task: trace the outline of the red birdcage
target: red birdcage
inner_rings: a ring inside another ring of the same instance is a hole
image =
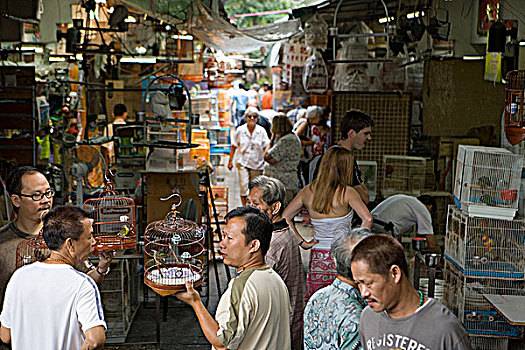
[[[135,204],[133,199],[127,197],[119,196],[117,192],[112,189],[112,185],[109,182],[105,190],[100,194],[99,198],[89,199],[84,202],[84,208],[90,215],[93,220],[93,235],[97,242],[95,248],[95,252],[136,248],[135,215]]]
[[[177,205],[172,205],[172,210],[164,220],[156,221],[149,224],[144,235],[144,263],[145,269],[144,282],[157,293],[161,295],[168,295],[185,290],[185,282],[190,281],[195,286],[201,285],[203,279],[204,239],[204,228],[191,221],[178,217]]]
[[[506,74],[505,103],[505,113],[504,115],[505,125],[504,129],[506,134],[507,139],[512,145],[516,145],[522,141],[525,137],[524,101],[525,81],[525,70],[514,70]]]
[[[16,253],[16,267],[17,269],[25,265],[31,264],[36,261],[43,261],[47,259],[50,255],[50,251],[47,246],[43,238],[42,233],[39,233],[37,236],[27,239],[22,240],[17,246]]]

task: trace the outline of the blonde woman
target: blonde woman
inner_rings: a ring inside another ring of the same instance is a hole
[[[311,251],[306,284],[305,300],[309,299],[312,294],[319,289],[332,283],[338,274],[330,253],[332,241],[350,231],[353,211],[357,213],[362,220],[362,227],[370,229],[372,225],[372,216],[362,201],[358,193],[352,186],[354,159],[349,151],[339,146],[333,146],[326,152],[321,162],[318,176],[314,182],[304,187],[285,210],[283,215],[295,234],[299,245],[304,249],[310,249],[315,246]],[[307,243],[298,232],[293,219],[303,206],[308,210],[314,230],[314,239]]]
[[[272,137],[270,142],[269,149],[265,152],[264,159],[266,163],[263,174],[270,177],[278,179],[284,184],[286,189],[285,206],[289,204],[294,197],[298,187],[298,178],[297,169],[300,160],[302,149],[300,139],[292,132],[293,126],[288,117],[282,113],[277,113],[272,120]]]

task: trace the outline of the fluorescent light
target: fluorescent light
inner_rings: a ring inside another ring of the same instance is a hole
[[[472,60],[484,60],[484,56],[463,56],[463,60],[467,60],[465,61]]]
[[[124,21],[126,23],[136,23],[137,21],[137,19],[133,16],[129,15]]]
[[[76,54],[75,56],[76,60],[81,61],[83,60],[83,58],[82,54]]]
[[[193,40],[193,36],[191,35],[173,35],[172,38],[176,40],[178,39],[183,40]]]
[[[387,23],[388,19],[387,21],[387,17],[384,17],[379,19],[379,23]],[[394,17],[390,17],[390,20],[388,21],[394,21]]]
[[[65,62],[66,60],[66,58],[64,57],[49,57],[49,62]]]
[[[425,14],[422,10],[421,12],[419,11],[415,11],[417,12],[409,13],[407,15],[407,19],[411,19],[419,17],[421,17],[425,16]]]
[[[106,0],[95,0],[95,3],[102,4],[106,4]]]
[[[17,50],[24,51],[34,51],[34,52],[39,54],[43,53],[43,49],[42,47],[32,46],[22,46],[21,48],[17,48]]]
[[[121,63],[156,63],[156,57],[122,57],[120,60]]]
[[[525,41],[520,41],[519,44],[521,46],[525,46]]]
[[[114,7],[111,7],[107,9],[107,13],[112,14],[114,11]]]

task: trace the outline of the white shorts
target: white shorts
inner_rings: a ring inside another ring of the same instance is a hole
[[[249,169],[238,164],[237,163],[238,175],[239,175],[240,193],[241,196],[244,197],[248,196],[249,192],[249,181],[250,181],[256,177],[262,175],[263,171],[264,170],[255,170]]]

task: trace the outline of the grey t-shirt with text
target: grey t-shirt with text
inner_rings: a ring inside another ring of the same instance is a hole
[[[443,305],[433,299],[430,299],[410,317],[398,319],[391,318],[384,312],[375,313],[369,306],[363,310],[360,322],[360,339],[364,350],[471,350],[468,334],[459,320]]]

